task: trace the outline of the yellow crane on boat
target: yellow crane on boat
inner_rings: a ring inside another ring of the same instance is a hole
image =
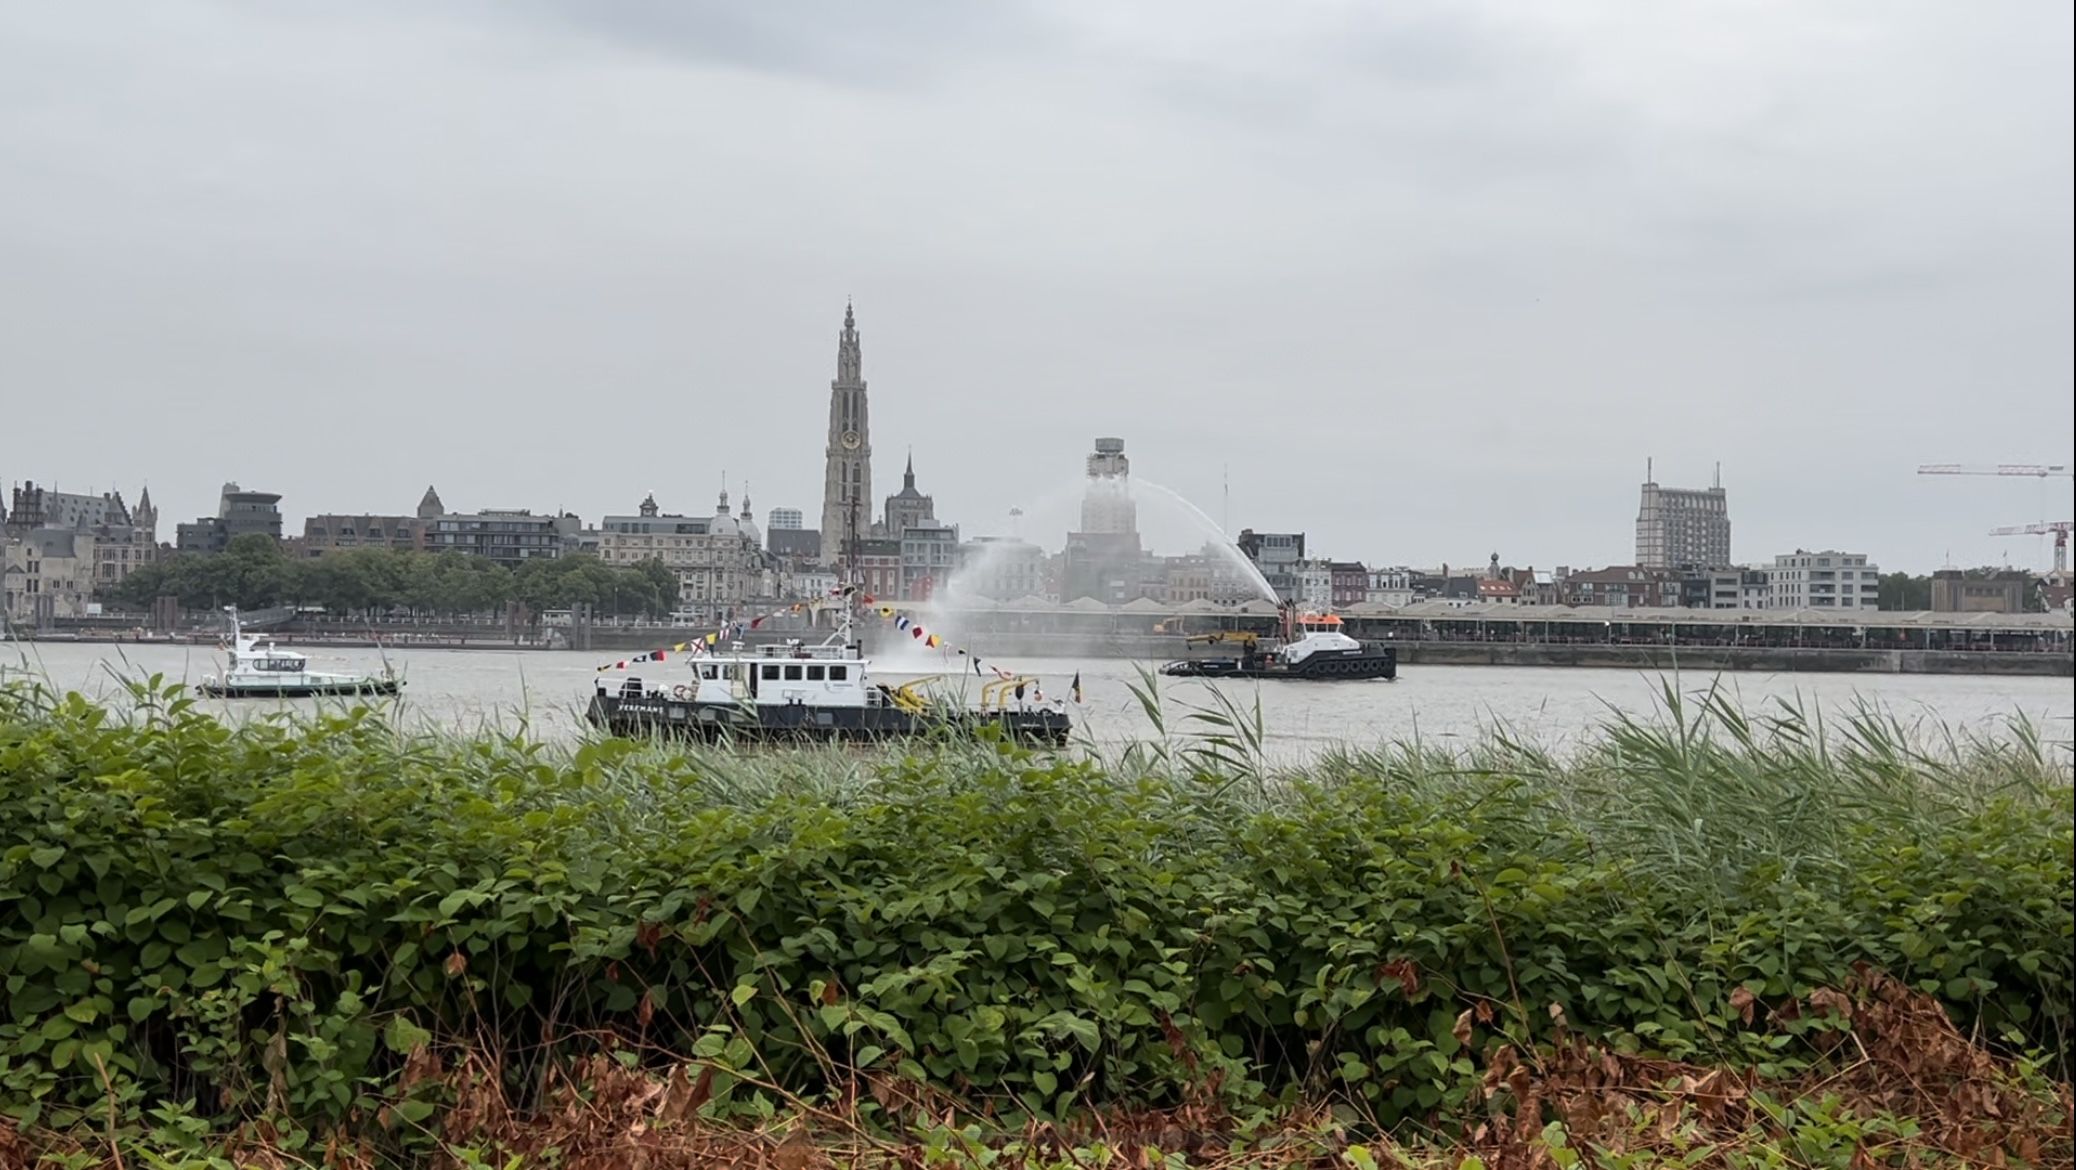
[[[1186,638],[1186,644],[1201,644],[1234,643],[1253,649],[1259,642],[1262,635],[1249,631],[1217,631],[1208,633],[1191,635]]]

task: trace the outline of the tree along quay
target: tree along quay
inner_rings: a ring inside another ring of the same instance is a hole
[[[852,1117],[868,1133],[904,1133],[947,1110],[1005,1128],[1138,1109],[1238,1118],[1301,1102],[1346,1104],[1365,1132],[1473,1134],[1494,1115],[1559,1107],[1531,1085],[1576,1057],[1642,1079],[1731,1070],[1746,1092],[1836,1081],[1862,1060],[1850,1031],[1899,1012],[1939,1035],[1975,1036],[1999,1091],[2054,1093],[2067,1078],[2076,943],[2069,774],[2024,726],[1996,738],[1917,738],[1872,712],[1826,745],[1794,711],[1752,712],[1671,695],[1659,720],[1614,717],[1562,757],[1495,736],[1459,750],[1399,745],[1272,771],[1249,748],[1259,734],[1239,719],[1097,756],[948,741],[905,754],[687,752],[616,740],[557,747],[514,736],[452,738],[404,733],[369,710],[220,724],[174,691],[137,687],[133,720],[40,687],[0,687],[0,1107],[41,1127],[134,1125],[169,1107],[214,1133],[253,1119],[406,1152],[417,1142],[470,1143],[483,1093],[522,1113],[556,1103],[547,1086],[637,1076],[682,1110],[670,1124],[746,1122],[802,1107]],[[2017,1150],[2028,1135],[2006,1120],[1994,1139]]]

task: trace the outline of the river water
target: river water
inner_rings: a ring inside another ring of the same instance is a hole
[[[1210,704],[1212,685],[1250,713],[1258,702],[1271,757],[1297,760],[1329,746],[1370,744],[1412,738],[1442,742],[1474,736],[1495,724],[1554,749],[1578,738],[1615,711],[1649,712],[1666,680],[1692,695],[1719,683],[1753,713],[1781,698],[1834,714],[1870,701],[1908,722],[1988,730],[2017,713],[2033,719],[2054,741],[2069,741],[2076,689],[2070,680],[1967,676],[1725,673],[1670,676],[1632,671],[1553,668],[1409,666],[1397,682],[1266,682],[1160,679],[1161,702],[1171,734],[1188,728],[1188,710]],[[577,733],[583,706],[598,680],[620,677],[594,669],[612,656],[594,652],[392,649],[387,656],[408,681],[400,705],[405,722],[452,731],[527,726],[542,738],[561,739]],[[195,681],[221,666],[209,648],[156,645],[26,643],[0,645],[0,673],[28,672],[92,696],[121,695],[118,677],[141,678],[157,671],[171,680]],[[1048,698],[1065,697],[1078,671],[1085,701],[1072,709],[1078,725],[1100,743],[1146,737],[1153,728],[1131,688],[1141,681],[1134,664],[1112,658],[1081,661],[1033,660],[1007,664],[1038,679]],[[960,660],[920,651],[875,661],[874,674],[884,682],[941,672],[944,686],[976,691],[979,681]],[[375,650],[310,648],[313,670],[379,671],[383,657]],[[314,700],[211,703],[232,719],[313,704]],[[645,678],[669,680],[684,677],[685,665],[675,661],[647,666]]]

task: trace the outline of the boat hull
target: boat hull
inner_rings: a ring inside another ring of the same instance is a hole
[[[204,697],[229,699],[240,698],[272,699],[326,697],[384,697],[398,694],[402,683],[396,679],[367,679],[309,683],[275,684],[204,682],[197,686],[197,692]]]
[[[1271,657],[1187,659],[1168,663],[1161,668],[1161,674],[1173,677],[1300,680],[1321,681],[1396,680],[1396,650],[1390,647],[1366,646],[1359,651],[1314,653],[1294,665],[1285,665]]]
[[[1068,742],[1072,728],[1070,717],[1061,711],[1033,710],[938,712],[913,712],[894,707],[838,707],[795,705],[745,707],[653,696],[630,698],[595,694],[586,713],[587,722],[620,737],[670,736],[716,741],[799,743],[884,741],[943,735],[969,735],[989,727],[1016,741],[1060,747]]]

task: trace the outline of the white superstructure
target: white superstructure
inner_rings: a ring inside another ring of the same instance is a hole
[[[1328,614],[1300,616],[1296,622],[1297,638],[1278,648],[1275,653],[1287,664],[1295,665],[1316,653],[1325,651],[1342,652],[1361,650],[1362,644],[1357,640],[1341,632],[1339,617]]]

